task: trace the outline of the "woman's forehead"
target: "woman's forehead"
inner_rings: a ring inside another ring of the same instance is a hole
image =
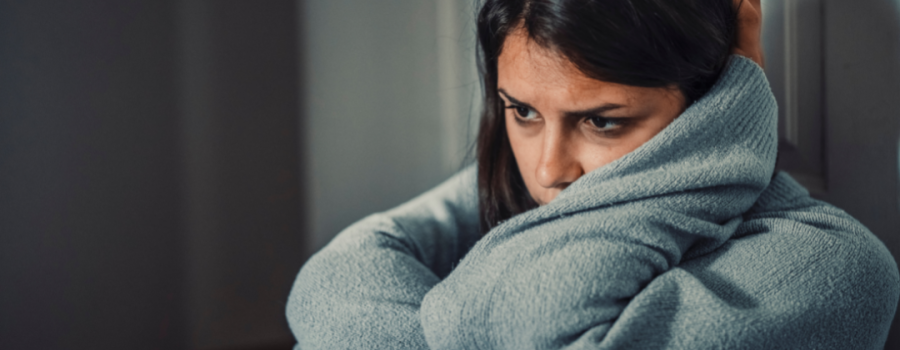
[[[529,39],[525,31],[520,29],[510,33],[506,39],[501,54],[498,58],[498,88],[502,90],[509,96],[532,105],[546,104],[565,109],[583,109],[606,103],[617,104],[627,107],[631,105],[647,105],[660,95],[659,88],[645,88],[600,81],[589,77],[579,70],[575,64],[555,51],[544,47]]]
[[[555,51],[544,47],[529,38],[523,29],[519,29],[510,33],[504,42],[504,46],[498,59],[498,79],[511,83],[551,87],[575,87],[588,88],[605,87],[605,83],[589,78],[584,74],[569,60]]]

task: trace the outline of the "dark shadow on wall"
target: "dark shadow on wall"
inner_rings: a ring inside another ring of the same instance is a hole
[[[190,347],[201,349],[226,348],[263,342],[274,343],[290,338],[284,315],[285,301],[304,252],[302,236],[300,174],[304,173],[300,159],[299,89],[297,3],[293,1],[250,2],[235,0],[185,1],[182,14],[183,36],[184,127],[187,212],[187,313]]]
[[[284,306],[290,285],[305,257],[303,191],[302,129],[298,51],[297,1],[140,1],[134,0],[0,1],[0,281],[0,349],[124,349],[217,349],[288,348],[293,342],[284,317]]]
[[[0,6],[0,281],[0,349],[129,348],[138,344],[149,349],[181,348],[185,334],[183,324],[183,250],[177,92],[175,10],[171,2],[139,1],[1,1]]]

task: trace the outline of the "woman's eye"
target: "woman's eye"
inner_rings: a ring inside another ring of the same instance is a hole
[[[517,116],[521,119],[529,120],[535,118],[536,113],[529,108],[524,106],[518,105],[506,106],[507,109],[513,109]]]
[[[617,128],[623,124],[619,120],[615,119],[596,116],[587,118],[592,125],[596,128],[601,130],[606,131]]]
[[[520,106],[516,106],[515,111],[516,109],[516,112],[519,116],[524,118],[528,117],[529,113],[530,112],[528,108]]]

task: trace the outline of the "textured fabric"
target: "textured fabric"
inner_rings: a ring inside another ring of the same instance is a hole
[[[841,210],[814,199],[785,173],[772,177],[776,144],[776,106],[761,69],[749,60],[735,55],[714,88],[650,141],[620,159],[581,177],[549,204],[513,217],[479,239],[475,171],[472,166],[437,188],[389,212],[373,215],[346,229],[304,265],[290,294],[287,315],[300,349],[650,349],[657,348],[680,349],[876,349],[882,347],[900,295],[900,276],[889,252],[868,230]]]
[[[419,306],[426,293],[445,276],[479,237],[478,209],[474,167],[470,167],[441,185],[388,212],[371,215],[343,230],[325,247],[306,262],[299,273],[289,297],[287,312],[289,324],[298,342],[296,349],[428,349],[418,317]]]

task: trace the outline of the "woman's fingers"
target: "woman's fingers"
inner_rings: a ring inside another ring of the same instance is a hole
[[[734,5],[738,8],[737,23],[737,32],[735,45],[732,52],[750,58],[762,67],[764,67],[764,56],[761,39],[762,21],[761,0],[734,0]]]

